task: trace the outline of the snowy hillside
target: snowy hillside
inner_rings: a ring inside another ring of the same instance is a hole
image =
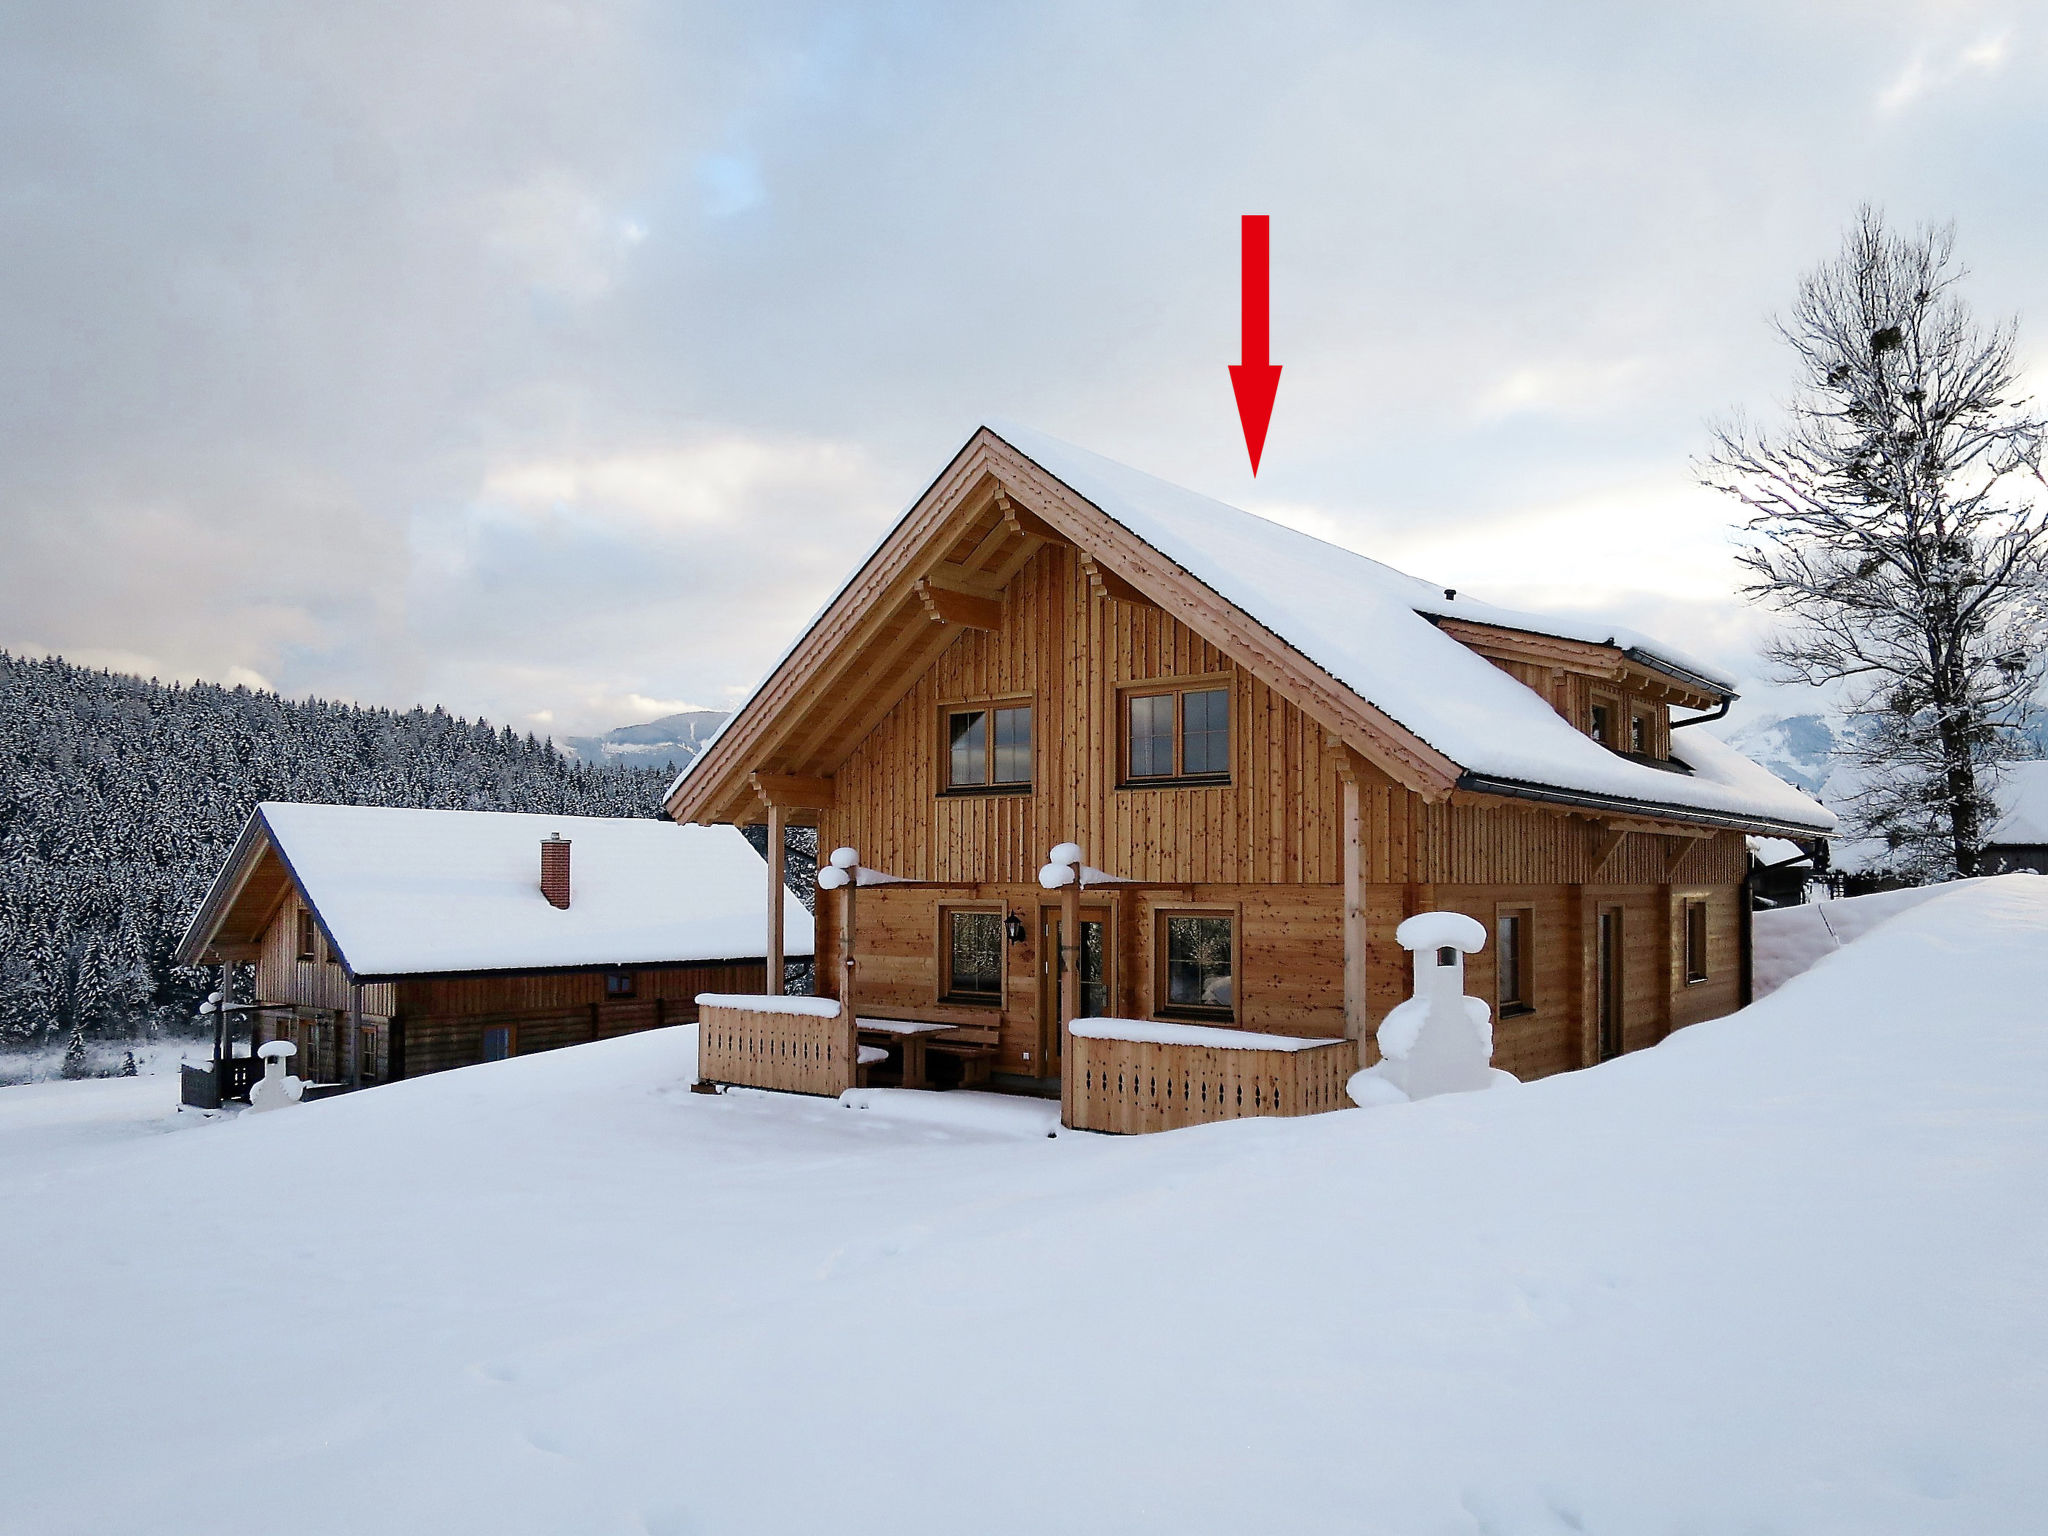
[[[2009,877],[1945,891],[1830,956],[1756,1007],[1605,1067],[1491,1094],[1128,1140],[1049,1132],[1051,1106],[975,1095],[865,1094],[859,1107],[759,1094],[689,1095],[690,1034],[666,1031],[453,1072],[263,1117],[185,1124],[132,1082],[0,1090],[0,1310],[34,1324],[0,1333],[0,1521],[9,1532],[866,1533],[1065,1532],[2032,1533],[2048,1500],[2048,1330],[2038,1292],[2048,1261],[2048,878]]]

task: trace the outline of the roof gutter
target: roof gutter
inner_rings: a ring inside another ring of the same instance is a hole
[[[1668,728],[1672,730],[1723,719],[1727,716],[1737,696],[1732,694],[1723,698],[1719,707],[1713,711],[1683,719],[1670,721]]]
[[[1458,779],[1458,789],[1566,806],[1587,811],[1643,816],[1739,831],[1767,831],[1797,840],[1828,836],[1826,829],[1769,817],[1715,811],[1591,792],[1567,790],[1467,772]]]
[[[1622,648],[1622,656],[1638,665],[1661,672],[1682,681],[1695,685],[1701,692],[1723,698],[1722,715],[1738,696],[1726,683],[1680,665],[1641,647]],[[1685,724],[1696,723],[1689,720]]]

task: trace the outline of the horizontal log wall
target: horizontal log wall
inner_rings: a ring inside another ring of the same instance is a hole
[[[711,1005],[703,1009],[699,1025],[699,1078],[704,1081],[831,1097],[835,1097],[855,1085],[857,1053],[853,1030],[845,1019]]]
[[[1065,1043],[1062,1080],[1063,1123],[1073,1128],[1121,1134],[1150,1133],[1221,1120],[1261,1116],[1298,1116],[1350,1108],[1344,1085],[1360,1063],[1357,1046],[1348,1040],[1297,1050],[1220,1049],[1190,1045],[1069,1037]]]

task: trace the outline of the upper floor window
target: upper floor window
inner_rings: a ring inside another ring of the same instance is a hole
[[[1027,788],[1032,782],[1032,707],[1024,704],[947,711],[947,788]]]
[[[1647,754],[1650,749],[1650,722],[1647,716],[1639,712],[1632,712],[1630,719],[1630,751],[1640,755]]]
[[[616,970],[605,973],[605,991],[608,998],[630,998],[635,995],[636,985],[634,973],[624,970]]]
[[[297,959],[309,962],[316,960],[316,925],[312,912],[301,908],[297,914]]]
[[[1127,692],[1124,707],[1124,765],[1126,781],[1152,781],[1186,779],[1226,781],[1230,770],[1230,688],[1208,685]]]
[[[1610,747],[1614,745],[1613,734],[1612,709],[1608,704],[1595,703],[1591,706],[1589,733],[1595,741]]]

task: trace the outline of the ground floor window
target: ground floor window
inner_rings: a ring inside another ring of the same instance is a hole
[[[1000,1005],[1003,993],[1004,913],[992,909],[942,908],[941,913],[941,994],[946,1000],[985,1005]]]
[[[360,1026],[357,1034],[358,1064],[357,1068],[359,1077],[365,1081],[377,1081],[383,1077],[380,1059],[380,1042],[381,1032],[376,1026]]]
[[[1684,906],[1684,935],[1685,973],[1688,984],[1708,980],[1708,906],[1704,900],[1688,900]]]
[[[1530,1011],[1535,1007],[1530,972],[1530,942],[1533,925],[1533,913],[1525,907],[1499,910],[1496,922],[1496,1010],[1498,1015]]]
[[[1158,1012],[1217,1022],[1235,1022],[1234,981],[1235,918],[1227,913],[1165,911],[1158,914],[1154,948],[1158,959],[1157,994]]]
[[[487,1062],[507,1059],[514,1053],[513,1032],[511,1026],[492,1026],[482,1029],[482,1060]]]

